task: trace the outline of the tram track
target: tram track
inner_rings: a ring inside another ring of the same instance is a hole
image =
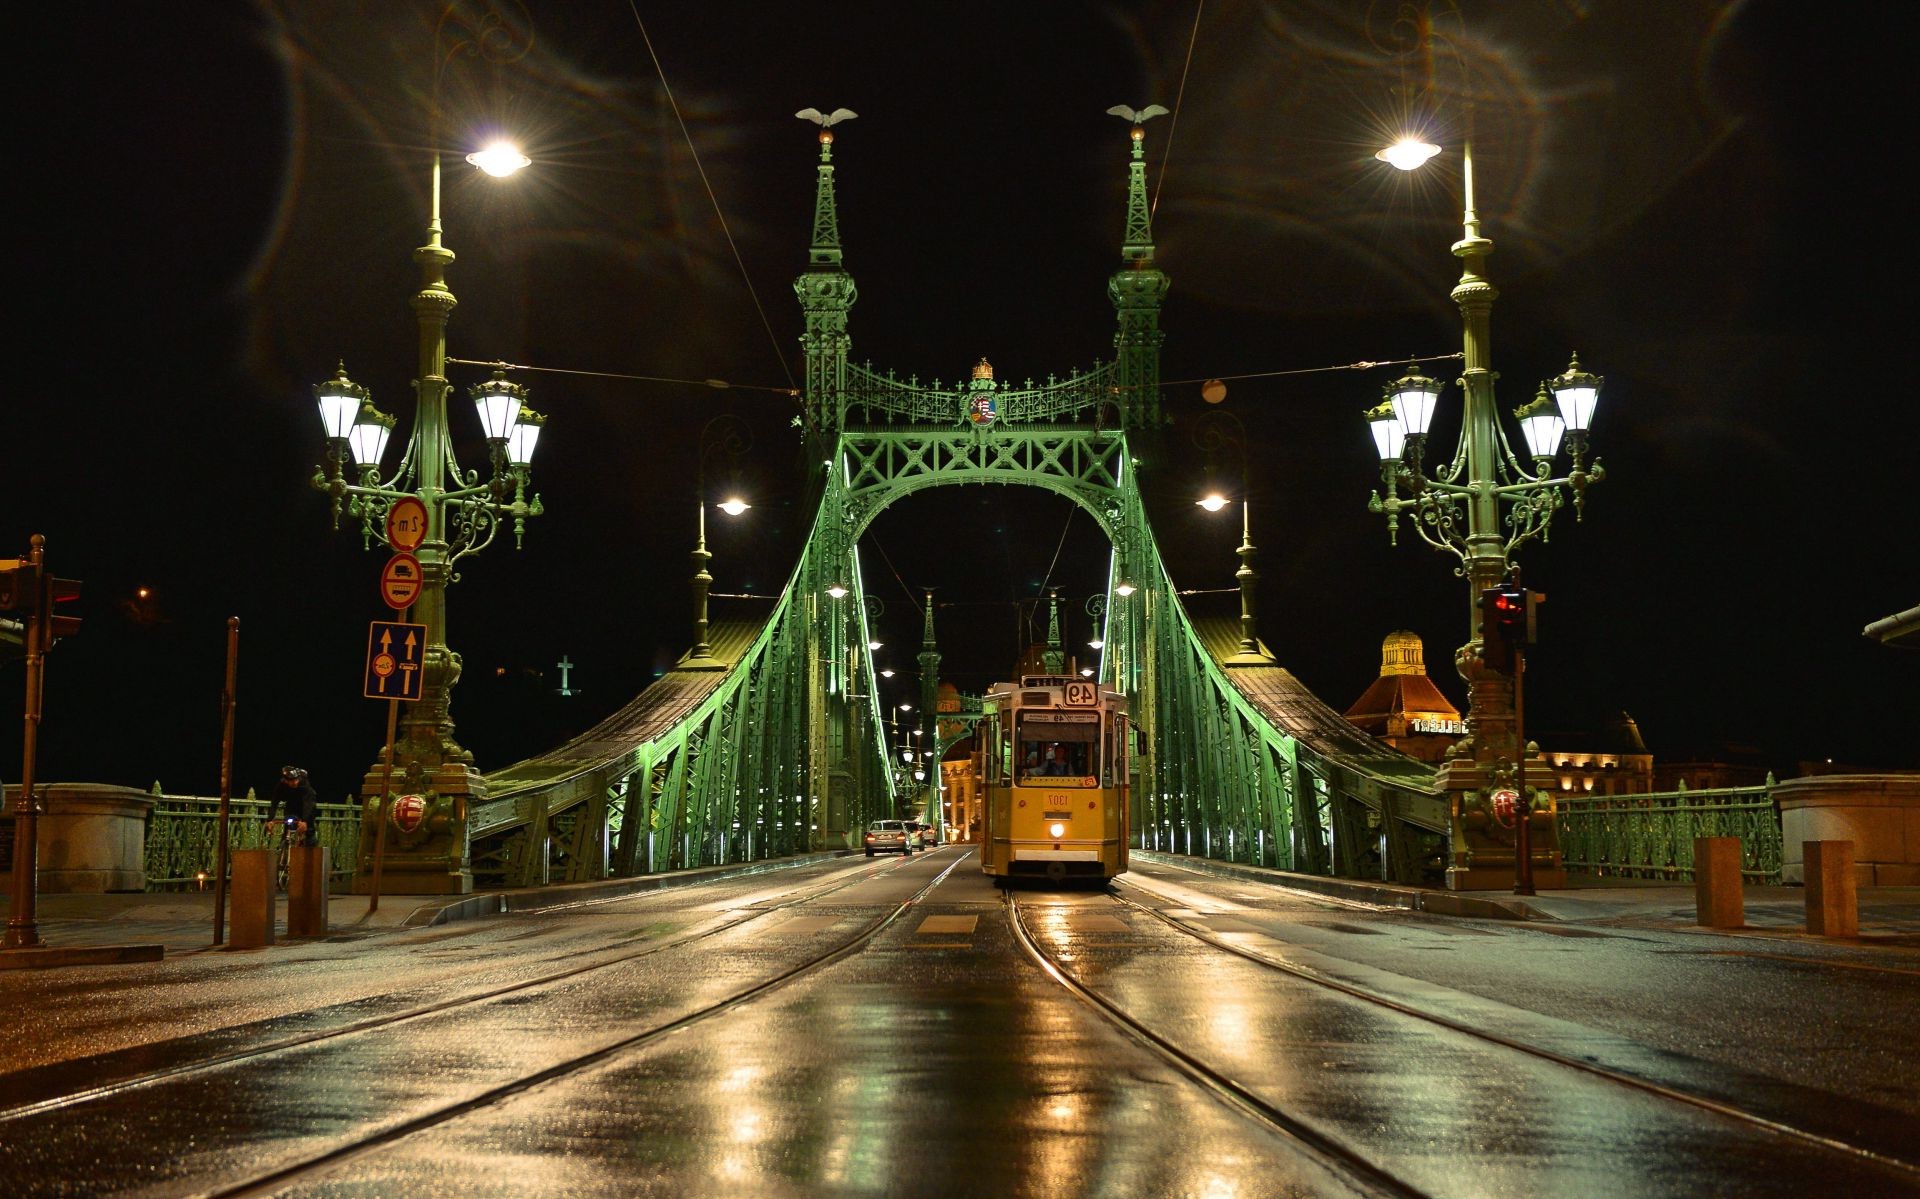
[[[73,1108],[166,1083],[183,1080],[343,1038],[352,1037],[538,989],[549,988],[576,978],[703,941],[908,867],[914,859],[904,858],[877,869],[855,869],[822,885],[799,885],[794,896],[705,928],[648,942],[638,949],[595,956],[586,962],[497,986],[457,994],[433,1002],[173,1064],[114,1079],[60,1095],[0,1107],[0,1126],[16,1120]],[[615,896],[540,910],[542,914],[641,899],[646,901],[684,890],[637,896]],[[388,992],[340,1003],[337,1007],[357,1006],[392,995]],[[223,1030],[210,1030],[187,1040],[202,1040]],[[76,1063],[65,1063],[56,1068],[71,1070]]]
[[[1920,1168],[1900,1157],[1795,1125],[1721,1101],[1655,1082],[1483,1029],[1234,944],[1145,904],[1109,893],[1116,904],[1152,917],[1192,940],[1320,989],[1331,991],[1499,1049],[1517,1052],[1664,1101],[1681,1104],[1777,1140],[1841,1157],[1871,1171],[1892,1173],[1907,1185],[1920,1185]],[[1030,930],[1019,899],[1009,892],[1005,897],[1017,941],[1042,972],[1135,1039],[1253,1121],[1302,1145],[1359,1181],[1399,1196],[1428,1193],[1383,1169],[1370,1155],[1339,1137],[1274,1105],[1253,1088],[1221,1070],[1129,1010],[1118,999],[1074,975]]]
[[[1009,891],[1004,895],[1016,941],[1043,973],[1133,1039],[1231,1108],[1284,1139],[1299,1144],[1332,1168],[1383,1194],[1408,1199],[1429,1199],[1431,1194],[1390,1173],[1357,1150],[1282,1109],[1139,1020],[1109,998],[1075,978],[1040,945],[1027,926],[1018,898]]]
[[[1626,1088],[1691,1107],[1812,1148],[1845,1155],[1899,1171],[1920,1184],[1920,1166],[1886,1153],[1807,1129],[1703,1095],[1615,1069],[1591,1060],[1577,1057],[1416,1006],[1296,963],[1281,960],[1226,940],[1211,931],[1144,903],[1113,893],[1112,899],[1208,946],[1269,969],[1467,1037],[1568,1068]],[[1122,885],[1141,890],[1138,884],[1119,880]]]
[[[784,988],[860,950],[938,887],[969,855],[964,852],[904,900],[832,948],[687,1013],[581,1054],[576,1054],[454,1102],[385,1127],[304,1159],[255,1174],[245,1180],[194,1193],[200,1199],[233,1199],[270,1193],[307,1178],[323,1175],[351,1161],[543,1085],[601,1065]]]

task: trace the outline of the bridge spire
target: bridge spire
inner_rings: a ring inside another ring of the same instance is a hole
[[[806,359],[805,410],[810,433],[824,434],[839,427],[846,358],[850,342],[847,332],[848,313],[858,295],[854,282],[842,266],[832,154],[834,139],[833,125],[857,115],[843,107],[827,114],[807,107],[794,115],[818,125],[819,154],[808,271],[795,280],[795,292],[803,310],[806,325],[801,340]]]
[[[1060,624],[1059,595],[1057,588],[1050,592],[1050,613],[1047,643],[1042,659],[1045,673],[1056,676],[1063,674],[1066,667],[1066,657],[1062,643]]]
[[[1129,428],[1160,426],[1163,422],[1159,393],[1158,358],[1164,335],[1158,325],[1159,307],[1170,281],[1155,265],[1144,157],[1145,121],[1168,111],[1157,104],[1138,110],[1116,105],[1107,112],[1130,120],[1130,160],[1128,166],[1128,201],[1126,227],[1121,252],[1122,266],[1110,279],[1108,290],[1118,318],[1115,342],[1117,379],[1125,422]]]

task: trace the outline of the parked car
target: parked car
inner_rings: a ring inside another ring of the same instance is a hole
[[[908,826],[908,822],[896,819],[884,819],[870,822],[864,838],[865,856],[872,857],[878,852],[900,852],[909,857],[918,843],[918,838]]]

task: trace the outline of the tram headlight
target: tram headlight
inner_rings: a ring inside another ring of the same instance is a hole
[[[1066,824],[1059,822],[1054,822],[1049,827],[1049,831],[1052,837],[1057,839],[1063,837],[1066,831]]]

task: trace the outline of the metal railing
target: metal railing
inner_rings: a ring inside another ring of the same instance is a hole
[[[1756,883],[1780,883],[1782,864],[1782,825],[1772,792],[1775,784],[1770,775],[1767,784],[1749,787],[1606,796],[1556,797],[1556,819],[1564,865],[1569,872],[1600,876],[1693,881],[1695,837],[1738,837],[1742,846],[1744,880]]]
[[[218,798],[154,793],[157,802],[147,825],[144,855],[147,892],[185,891],[214,886],[218,808]],[[318,806],[318,842],[331,850],[331,881],[336,888],[351,881],[357,856],[360,816],[357,804],[322,804]],[[280,832],[267,826],[268,804],[251,796],[230,801],[230,849],[237,850],[280,846]]]

